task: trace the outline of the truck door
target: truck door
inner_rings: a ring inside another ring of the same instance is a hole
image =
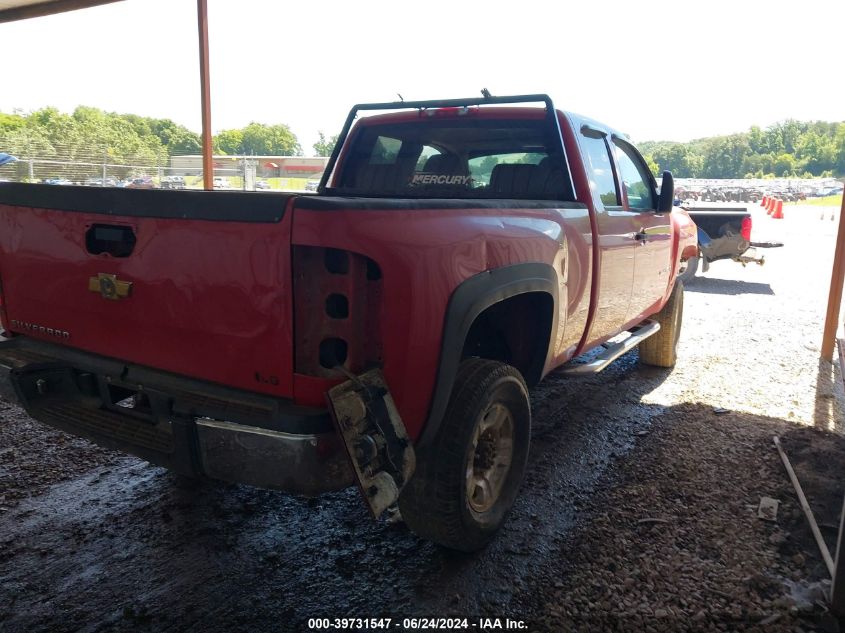
[[[601,336],[619,330],[627,321],[634,275],[636,249],[635,234],[639,227],[638,213],[627,210],[623,205],[618,183],[614,177],[614,164],[605,132],[593,127],[583,126],[579,137],[598,224],[599,267],[595,274],[599,276],[598,305],[587,340],[592,341]]]
[[[628,212],[635,218],[635,239],[638,244],[635,253],[633,286],[628,312],[628,321],[638,320],[653,313],[653,306],[662,299],[667,290],[671,272],[671,225],[669,213],[657,213],[657,197],[654,179],[641,156],[634,147],[622,139],[614,136],[612,143],[619,175],[623,203]]]

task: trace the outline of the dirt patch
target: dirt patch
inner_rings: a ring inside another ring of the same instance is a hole
[[[676,407],[653,421],[650,433],[617,465],[602,486],[590,498],[585,509],[589,516],[558,551],[560,575],[543,575],[527,590],[535,630],[552,631],[628,630],[633,631],[727,630],[734,631],[792,631],[804,629],[839,630],[823,604],[826,573],[771,437],[778,432],[795,455],[809,494],[823,507],[822,499],[841,504],[841,495],[831,495],[830,490],[841,490],[845,443],[839,435],[797,428],[783,421],[689,404]],[[775,523],[757,518],[758,502],[765,496],[777,498],[781,503]]]
[[[845,491],[845,437],[811,428],[793,428],[782,435],[781,443],[795,471],[831,555],[835,556],[840,514],[842,510]],[[784,528],[792,537],[784,543],[783,553],[787,555],[799,554],[808,561],[808,565],[813,576],[824,577],[827,571],[818,553],[818,548],[796,498],[793,509],[784,515]]]

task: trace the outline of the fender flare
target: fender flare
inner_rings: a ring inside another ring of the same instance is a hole
[[[546,347],[546,353],[540,373],[548,362],[552,349],[553,333],[557,331],[558,315],[558,275],[553,267],[544,263],[522,263],[485,271],[463,281],[453,292],[447,305],[437,374],[426,423],[416,443],[421,448],[432,445],[437,435],[448,404],[466,338],[476,318],[486,309],[497,303],[521,294],[539,292],[547,294],[553,299],[552,325]]]

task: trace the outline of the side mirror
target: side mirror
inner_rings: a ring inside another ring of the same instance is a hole
[[[663,171],[660,194],[658,198],[657,211],[661,213],[667,213],[672,211],[674,196],[674,179],[670,171]]]

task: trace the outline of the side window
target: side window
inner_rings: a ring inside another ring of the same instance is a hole
[[[601,201],[605,207],[620,205],[617,193],[612,164],[607,146],[603,136],[594,136],[583,134],[582,142],[586,155],[589,181],[591,189],[598,194]]]
[[[650,175],[646,167],[636,153],[625,144],[614,141],[617,161],[621,172],[621,176],[628,198],[629,209],[654,209],[655,205],[652,192]]]

